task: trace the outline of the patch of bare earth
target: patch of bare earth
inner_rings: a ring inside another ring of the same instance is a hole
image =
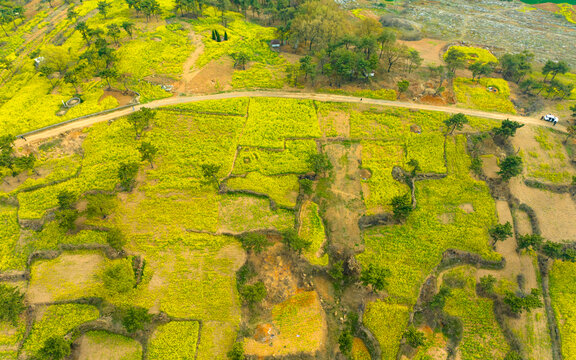
[[[90,336],[84,335],[80,341],[80,346],[78,360],[115,360],[130,359],[141,354],[142,350],[141,345],[135,341],[129,343],[123,342],[121,343],[112,337],[98,341]]]
[[[129,104],[133,101],[134,97],[134,96],[122,91],[114,89],[106,89],[108,90],[104,90],[103,94],[100,98],[98,102],[98,103],[102,102],[105,98],[110,97],[115,97],[118,102],[119,106],[127,105]]]
[[[537,277],[537,271],[531,256],[524,254],[520,254],[516,251],[517,245],[515,237],[511,237],[504,241],[497,242],[495,246],[497,252],[501,254],[506,260],[504,269],[500,270],[493,270],[481,269],[477,271],[477,279],[489,274],[500,280],[504,279],[511,283],[517,283],[519,277],[523,277],[523,290],[528,292],[533,288],[539,288]],[[552,354],[550,346],[550,339],[544,309],[538,309],[532,313],[526,313],[517,319],[507,317],[506,320],[511,328],[516,330],[527,345],[526,348],[530,358],[547,360],[552,358]],[[513,217],[507,202],[505,201],[496,201],[496,207],[500,224],[508,222],[513,223]]]
[[[494,156],[488,156],[482,158],[482,168],[483,172],[487,177],[492,179],[499,178],[498,171],[499,171],[498,158]]]
[[[448,44],[448,42],[434,39],[425,38],[417,41],[409,41],[399,40],[398,42],[406,45],[417,50],[420,54],[423,59],[423,65],[431,64],[434,65],[443,65],[442,57],[443,51]]]
[[[576,210],[576,205],[569,194],[557,194],[549,191],[528,187],[519,179],[514,178],[510,182],[510,189],[512,194],[519,199],[521,203],[525,203],[535,211],[543,237],[551,241],[560,242],[564,240],[576,241]]]
[[[345,255],[362,252],[364,248],[360,230],[358,226],[358,220],[365,211],[365,207],[362,198],[362,189],[360,173],[361,145],[357,144],[344,145],[340,144],[326,144],[324,150],[334,167],[332,171],[332,182],[328,190],[330,195],[326,201],[326,211],[325,216],[327,233],[331,246],[336,254]]]
[[[178,93],[195,93],[193,94],[211,93],[219,91],[224,91],[232,89],[231,85],[234,61],[229,57],[224,57],[211,61],[201,69],[194,71],[188,76],[188,81],[184,76],[182,81],[186,81],[184,87],[179,87]]]
[[[324,129],[324,133],[326,129],[333,129],[336,133],[336,137],[341,137],[350,138],[350,114],[342,111],[332,111],[325,115],[324,116],[320,115],[318,116],[320,124],[321,129]],[[323,136],[327,136],[326,132]]]
[[[99,254],[90,254],[64,254],[53,260],[39,262],[32,267],[30,284],[26,296],[28,303],[41,303],[53,301],[63,292],[72,292],[76,289],[79,294],[93,283],[105,259]]]

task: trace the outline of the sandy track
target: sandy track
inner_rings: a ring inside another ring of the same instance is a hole
[[[448,113],[463,113],[467,115],[499,120],[509,119],[530,125],[541,126],[550,126],[548,123],[535,118],[512,115],[507,114],[486,112],[449,106],[439,106],[396,101],[361,98],[349,96],[326,94],[295,92],[261,91],[243,91],[197,96],[173,97],[154,101],[146,104],[137,105],[133,108],[127,108],[105,114],[82,119],[31,134],[25,136],[28,142],[34,142],[56,136],[62,133],[87,127],[100,122],[111,120],[124,116],[143,107],[152,108],[208,100],[214,100],[245,97],[271,97],[314,100],[353,103],[361,103],[418,110],[436,111]],[[23,146],[26,142],[18,139],[15,146]],[[565,132],[564,126],[559,125],[554,128]]]

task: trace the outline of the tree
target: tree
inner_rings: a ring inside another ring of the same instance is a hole
[[[487,275],[480,278],[479,286],[485,293],[490,294],[494,292],[494,285],[496,284],[497,280],[493,275]]]
[[[552,82],[558,74],[565,74],[570,71],[570,68],[568,64],[564,61],[560,61],[556,63],[555,63],[551,72],[553,77],[549,80]]]
[[[107,32],[108,36],[109,36],[113,39],[117,46],[119,46],[118,40],[120,36],[120,26],[119,28],[118,24],[108,24],[107,27],[108,31]]]
[[[463,52],[453,47],[448,50],[444,57],[444,60],[447,65],[447,68],[450,73],[454,74],[457,69],[462,69],[466,67],[466,54]]]
[[[214,30],[215,38],[215,39],[217,42],[221,42],[221,37],[218,31],[216,30]]]
[[[540,90],[540,92],[543,88],[543,83],[535,80],[531,78],[527,78],[519,83],[519,87],[521,91],[525,94],[531,94],[532,96],[532,90]]]
[[[80,214],[77,210],[73,209],[63,209],[65,210],[60,210],[55,213],[55,218],[61,228],[65,230],[72,230],[75,226],[75,222],[78,218]]]
[[[317,174],[323,174],[331,170],[333,166],[329,159],[327,155],[323,153],[317,154],[319,153],[314,153],[309,155],[307,162],[312,171]]]
[[[225,30],[224,34],[223,41],[228,41],[229,39],[227,32]]]
[[[406,45],[402,44],[400,45],[396,45],[388,46],[384,47],[383,51],[381,51],[381,56],[384,60],[384,65],[387,72],[390,73],[393,67],[398,64],[403,62],[409,59],[410,54],[409,49]]]
[[[341,353],[349,357],[351,353],[352,349],[353,343],[354,338],[350,330],[351,329],[345,329],[341,334],[338,339],[339,347]]]
[[[17,288],[6,284],[0,283],[0,322],[8,322],[16,326],[20,315],[26,308],[24,304],[24,294]]]
[[[544,240],[542,236],[537,234],[525,234],[527,235],[522,235],[518,236],[518,250],[531,248],[537,250],[539,249]]]
[[[135,131],[135,138],[139,139],[142,134],[150,125],[152,121],[156,115],[156,111],[148,108],[142,107],[138,112],[134,112],[129,115],[127,120],[133,127]]]
[[[509,291],[506,294],[504,298],[504,302],[508,307],[512,313],[519,315],[524,311],[530,312],[532,309],[542,307],[543,304],[539,297],[541,293],[536,289],[532,289],[530,294],[523,296],[519,296]]]
[[[415,176],[417,172],[421,171],[421,168],[419,164],[418,160],[414,159],[410,159],[407,164],[408,166],[412,167],[411,176]]]
[[[544,76],[544,80],[545,82],[548,76],[554,69],[556,64],[554,61],[548,60],[542,69],[542,73],[545,77]]]
[[[272,244],[265,235],[257,233],[252,232],[250,233],[246,233],[241,236],[240,239],[242,246],[246,251],[252,251],[257,254],[259,253]]]
[[[144,0],[140,1],[140,10],[145,14],[146,18],[147,23],[152,15],[153,16],[157,15],[161,13],[161,9],[159,3],[155,0]]]
[[[403,93],[407,91],[409,87],[410,84],[408,80],[402,80],[398,82],[397,81],[397,86],[400,93]]]
[[[246,65],[249,60],[250,60],[249,56],[246,52],[242,51],[237,52],[231,55],[235,62],[234,61],[234,66],[235,68],[239,68],[243,70],[245,70]]]
[[[460,130],[463,128],[464,124],[468,124],[468,118],[463,113],[459,113],[457,114],[451,116],[451,117],[444,121],[444,123],[447,127],[448,130],[447,135],[452,135],[455,129]]]
[[[260,303],[267,295],[267,291],[265,285],[261,280],[252,285],[247,285],[243,286],[240,290],[240,294],[244,300],[246,302],[250,305],[255,305],[253,304]]]
[[[202,172],[203,176],[207,181],[211,182],[213,181],[219,189],[220,184],[219,180],[217,176],[221,168],[221,165],[213,164],[202,164],[201,167]]]
[[[235,342],[231,350],[227,352],[227,355],[228,359],[233,360],[243,360],[245,359],[244,354],[244,350],[243,343],[241,342]]]
[[[106,238],[107,244],[116,250],[120,251],[125,244],[126,244],[126,240],[124,236],[121,231],[117,228],[113,228],[108,231]]]
[[[423,59],[420,55],[418,51],[414,49],[409,49],[408,54],[408,73],[412,72],[413,68],[418,68],[422,65]]]
[[[360,279],[362,283],[366,286],[371,285],[375,291],[382,291],[388,285],[387,278],[391,274],[389,269],[374,265],[375,264],[370,263],[366,269],[362,271]]]
[[[444,308],[447,297],[451,294],[450,288],[446,287],[447,286],[442,286],[437,294],[434,295],[431,300],[428,304],[429,307],[433,309],[442,309]]]
[[[70,191],[68,190],[62,190],[57,194],[56,199],[57,197],[58,206],[60,210],[71,209],[74,207],[74,203],[76,202],[76,195]]]
[[[572,138],[576,137],[576,124],[574,124],[566,127],[566,131],[567,133],[564,143],[567,143],[570,138]]]
[[[111,89],[111,85],[110,81],[111,79],[115,79],[118,77],[118,73],[116,69],[112,68],[107,68],[98,72],[97,75],[98,76],[105,79],[106,80],[108,85],[108,89]]]
[[[316,50],[316,51],[324,49],[329,44],[335,43],[344,34],[348,28],[347,14],[339,5],[332,1],[326,0],[307,0],[298,7],[290,26],[290,34],[296,48],[300,42],[308,46],[309,51]]]
[[[129,261],[130,260],[121,260],[121,261],[113,263],[106,267],[101,275],[105,288],[112,292],[119,293],[125,293],[133,289],[136,285],[136,281],[133,268]]]
[[[425,335],[422,331],[418,331],[414,326],[410,326],[404,333],[404,337],[409,345],[414,348],[416,348],[425,344],[426,339]]]
[[[151,168],[153,168],[153,162],[154,158],[158,151],[158,148],[149,142],[142,142],[142,143],[138,148],[141,154],[141,160],[144,161],[148,161],[150,164]]]
[[[111,6],[112,5],[104,0],[102,0],[97,3],[97,10],[101,13],[106,20],[107,16],[108,10]]]
[[[518,156],[507,156],[499,165],[500,169],[497,174],[501,176],[502,180],[507,181],[513,177],[514,177],[522,173],[523,167],[522,158]]]
[[[226,21],[225,12],[229,9],[231,4],[229,0],[216,0],[215,4],[219,11],[220,9],[221,13],[221,18],[222,24],[225,28],[227,25]]]
[[[133,30],[135,25],[134,24],[134,23],[127,21],[125,21],[120,25],[123,30],[128,34],[130,38],[132,38]]]
[[[44,360],[61,360],[65,358],[70,355],[71,350],[70,345],[63,337],[57,336],[53,336],[45,340],[43,347],[39,350],[38,355],[39,359]]]
[[[297,232],[293,229],[289,229],[282,233],[283,241],[286,246],[300,254],[302,250],[306,250],[310,248],[312,242],[304,239],[298,236]]]
[[[86,195],[87,201],[87,205],[86,212],[89,216],[94,217],[98,217],[104,219],[111,213],[115,206],[114,197],[101,193],[94,194]]]
[[[475,78],[478,82],[480,78],[482,76],[487,76],[491,74],[494,70],[494,64],[492,63],[486,63],[474,62],[468,66],[468,69],[472,72],[473,76],[473,81]]]
[[[518,122],[507,119],[505,120],[504,120],[499,128],[494,128],[493,131],[495,136],[498,136],[504,139],[506,139],[514,136],[517,130],[518,129],[524,126],[525,125]]]
[[[6,36],[9,36],[4,26],[5,24],[9,24],[13,20],[13,16],[10,10],[8,9],[0,9],[0,26],[4,32]]]
[[[504,224],[497,224],[493,226],[489,229],[489,233],[492,238],[495,242],[498,241],[505,241],[505,240],[513,235],[512,228],[512,226],[509,221]]]
[[[125,328],[129,333],[133,333],[144,328],[152,319],[152,315],[150,315],[146,309],[138,307],[130,307],[126,310],[122,319],[122,323]]]
[[[500,64],[502,68],[502,74],[505,79],[513,81],[517,83],[521,81],[525,75],[531,72],[532,68],[531,62],[533,58],[533,54],[526,52],[516,54],[507,54],[503,55],[500,59]]]
[[[403,195],[399,195],[392,198],[391,203],[393,210],[393,216],[396,220],[403,221],[408,217],[413,210],[409,194],[405,194]]]
[[[74,20],[79,16],[77,12],[71,7],[67,9],[67,19],[70,20]]]
[[[64,82],[74,86],[76,92],[79,93],[78,85],[82,82],[81,81],[78,76],[78,73],[74,70],[68,70],[64,75]]]
[[[138,171],[138,164],[134,162],[127,163],[123,162],[119,166],[117,175],[121,186],[123,190],[127,191],[131,191],[135,183],[135,179]]]
[[[75,26],[75,30],[80,32],[83,38],[87,43],[87,45],[90,45],[90,41],[89,43],[90,38],[89,33],[89,29],[85,22],[81,21],[78,21]]]
[[[307,55],[300,59],[300,69],[305,75],[305,79],[306,81],[309,75],[313,78],[315,77],[316,73],[317,64],[313,62],[313,58],[309,55]]]
[[[541,249],[544,254],[549,257],[555,259],[562,259],[564,255],[565,252],[563,244],[547,241],[545,241]]]

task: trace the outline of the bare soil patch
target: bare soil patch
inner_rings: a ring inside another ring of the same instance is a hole
[[[475,211],[473,205],[470,203],[465,203],[458,206],[461,210],[462,210],[467,213],[473,213]]]
[[[223,258],[231,260],[233,262],[232,267],[234,271],[238,270],[246,261],[246,253],[239,244],[231,244],[225,246],[218,251],[216,258],[218,259]]]
[[[420,102],[425,103],[423,104],[437,105],[441,106],[442,105],[446,105],[447,103],[444,98],[437,96],[430,95],[426,95],[421,98],[420,97]]]
[[[498,159],[497,157],[492,155],[493,156],[488,156],[482,157],[482,168],[484,175],[485,175],[489,178],[490,178],[494,179],[499,177],[498,172],[499,170]]]
[[[113,336],[107,337],[100,332],[95,336],[90,332],[84,335],[80,341],[80,346],[78,360],[120,360],[130,358],[140,357],[142,352],[142,348],[140,344],[133,340],[124,339]]]
[[[576,211],[576,205],[569,194],[558,194],[548,191],[531,188],[522,183],[520,179],[512,179],[510,183],[511,193],[519,199],[521,203],[525,203],[534,210],[538,219],[542,236],[551,241],[560,242],[564,240],[576,241]]]
[[[532,228],[531,224],[530,219],[527,213],[523,211],[518,209],[519,210],[516,210],[514,214],[514,218],[518,232],[518,233],[523,235],[528,234],[532,234]]]
[[[423,64],[424,66],[428,64],[437,65],[443,65],[442,56],[444,48],[448,45],[448,42],[434,39],[425,38],[417,41],[410,41],[398,40],[398,42],[406,45],[413,48],[419,52],[421,57],[424,59]]]
[[[131,103],[134,99],[134,95],[118,90],[114,89],[106,89],[100,99],[99,99],[98,103],[102,102],[104,99],[111,96],[117,99],[119,106],[127,105]]]
[[[0,184],[0,192],[8,193],[14,190],[24,182],[28,179],[39,179],[44,177],[51,173],[51,169],[39,168],[35,169],[33,173],[29,174],[28,172],[24,172],[17,175],[13,177],[11,176],[7,176],[3,178]]]
[[[326,116],[319,115],[319,120],[321,129],[327,129],[334,128],[337,137],[344,137],[348,138],[350,135],[350,121],[349,123],[350,114],[342,111],[330,111]],[[326,136],[328,134],[323,134]]]
[[[454,222],[455,214],[451,213],[444,213],[440,215],[439,214],[438,218],[441,223],[445,224],[449,224]]]
[[[234,61],[229,57],[226,56],[219,59],[213,60],[201,69],[192,72],[187,76],[183,78],[184,84],[177,85],[175,92],[184,93],[202,94],[203,93],[212,93],[216,91],[226,91],[232,89],[231,85]]]
[[[39,303],[53,301],[65,295],[88,296],[84,291],[88,289],[95,283],[96,277],[105,260],[100,254],[92,253],[87,254],[63,254],[54,260],[38,262],[32,266],[31,273],[31,278],[28,290],[26,294],[27,300],[31,303]]]

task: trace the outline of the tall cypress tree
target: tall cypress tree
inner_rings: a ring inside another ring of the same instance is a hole
[[[226,31],[225,30],[224,37],[224,41],[227,41],[228,40],[228,36]]]
[[[216,29],[215,31],[216,39],[217,42],[221,42],[221,38],[219,33]]]

